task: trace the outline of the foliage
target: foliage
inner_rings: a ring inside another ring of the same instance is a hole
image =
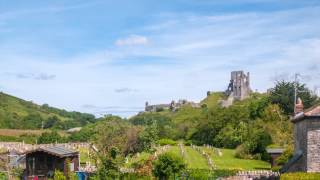
[[[300,97],[302,100],[305,108],[308,108],[314,105],[317,101],[317,97],[311,93],[311,91],[307,88],[305,84],[297,84],[294,82],[278,81],[280,82],[277,82],[275,87],[271,90],[270,97],[270,101],[275,104],[278,104],[285,113],[289,115],[290,113],[291,115],[294,111],[294,91],[296,85],[297,87],[297,97]]]
[[[7,180],[8,178],[6,174],[2,172],[0,172],[0,179],[3,180]]]
[[[78,180],[78,178],[76,174],[72,172],[71,173],[70,166],[71,162],[70,159],[67,159],[66,162],[66,176],[67,174],[66,178],[69,180]]]
[[[63,172],[56,170],[55,169],[54,176],[54,180],[66,180],[67,179],[63,173]]]
[[[154,165],[153,174],[160,179],[167,179],[172,176],[175,177],[175,175],[179,173],[183,170],[184,170],[186,165],[184,163],[182,158],[174,154],[170,153],[163,153],[165,154],[161,154],[158,159],[154,162],[153,167]]]
[[[119,176],[119,170],[116,162],[114,158],[112,158],[109,156],[104,156],[98,155],[100,163],[98,167],[98,169],[96,175],[97,179],[114,179]]]
[[[158,143],[160,146],[169,145],[177,145],[177,142],[171,139],[160,139],[158,142]]]
[[[236,157],[245,159],[250,158],[268,160],[269,157],[267,153],[266,152],[266,147],[272,143],[271,136],[266,132],[262,130],[255,130],[248,136],[250,136],[242,145],[237,148],[236,153]],[[253,156],[250,155],[255,155]]]
[[[94,131],[95,124],[90,124],[84,127],[78,132],[73,133],[68,137],[68,141],[71,142],[86,142],[90,141],[92,136],[95,132]]]
[[[286,164],[289,160],[290,159],[293,157],[293,148],[292,146],[288,146],[281,156],[279,156],[276,160],[277,165],[282,165]]]
[[[42,127],[47,128],[68,129],[74,127],[83,126],[87,124],[95,122],[95,117],[90,114],[75,112],[70,112],[63,110],[51,107],[49,105],[45,104],[41,106],[37,105],[32,102],[23,100],[7,94],[0,92],[0,128],[25,129],[38,129]]]
[[[63,137],[59,135],[57,131],[53,131],[49,132],[46,132],[42,133],[40,137],[39,137],[37,141],[38,141],[39,144],[44,144],[57,143],[61,143],[66,142],[66,139]]]
[[[138,136],[138,144],[139,142],[138,150],[139,152],[146,151],[152,151],[152,146],[154,146],[158,139],[158,132],[155,126],[152,125],[145,128]]]
[[[280,176],[280,180],[316,180],[320,179],[320,173],[285,173],[287,174],[283,174]]]
[[[121,117],[112,116],[100,121],[94,128],[93,140],[102,154],[105,156],[109,154],[112,148],[116,147],[123,156],[127,156],[129,154],[133,153],[138,152],[139,148],[138,136],[141,128],[132,125],[126,121],[120,118]]]

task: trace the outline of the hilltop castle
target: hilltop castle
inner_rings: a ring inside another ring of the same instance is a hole
[[[145,111],[150,112],[155,112],[164,110],[168,110],[175,111],[182,107],[182,106],[186,105],[190,105],[192,107],[197,108],[201,107],[200,103],[197,103],[185,100],[180,100],[177,102],[173,101],[169,104],[163,104],[149,105],[149,104],[147,101],[145,104]]]
[[[242,71],[232,71],[231,73],[231,77],[230,82],[226,91],[225,90],[225,95],[228,97],[227,100],[223,100],[222,99],[221,104],[223,107],[227,107],[231,105],[232,105],[234,100],[243,100],[250,96],[251,91],[252,93],[250,86],[250,75],[248,71],[246,74]]]
[[[232,71],[231,73],[231,77],[230,82],[227,89],[224,93],[228,98],[225,100],[221,100],[220,102],[223,107],[227,107],[233,104],[234,100],[243,100],[250,96],[251,91],[252,93],[250,86],[250,76],[249,72],[245,74],[243,71]],[[190,101],[184,100],[179,100],[178,102],[172,101],[171,103],[167,104],[160,104],[150,105],[147,101],[145,104],[145,111],[148,112],[155,112],[164,110],[168,110],[175,111],[185,105],[189,105],[192,107],[196,108],[200,108],[201,104]],[[210,95],[210,91],[208,91],[207,95],[209,96]]]

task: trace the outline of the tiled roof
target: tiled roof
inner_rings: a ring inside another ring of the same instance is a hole
[[[61,157],[65,157],[77,155],[78,153],[77,151],[71,150],[61,146],[50,146],[48,147],[44,147],[33,150],[29,152],[27,152],[27,154],[35,152],[45,152],[49,154],[55,155]]]
[[[316,117],[320,117],[320,105],[316,105],[318,106],[315,106],[297,114],[293,117],[292,122],[297,122],[309,117],[311,118]]]
[[[315,107],[310,110],[309,110],[304,113],[306,116],[320,116],[320,105],[319,105]]]

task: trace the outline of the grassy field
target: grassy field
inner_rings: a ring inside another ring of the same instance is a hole
[[[28,134],[29,135],[37,135],[37,136],[42,134],[44,132],[50,132],[50,130],[30,130],[14,129],[0,129],[0,136],[8,136],[19,137],[19,136]],[[67,135],[66,131],[59,130],[58,133],[63,136],[67,136],[68,134]]]
[[[221,149],[222,155],[223,156],[219,156],[219,154],[214,151],[214,150],[202,147],[202,150],[205,150],[210,156],[213,162],[219,170],[220,169],[230,169],[249,170],[266,169],[270,169],[270,164],[267,162],[259,160],[253,160],[239,159],[234,157],[235,150],[227,149]],[[183,158],[187,164],[188,168],[193,169],[209,169],[209,167],[207,163],[207,161],[200,153],[188,146],[185,146],[185,155]],[[169,149],[169,152],[172,152],[180,156],[182,156],[180,152],[180,150],[178,146],[174,146]]]
[[[214,164],[216,165],[217,169],[228,169],[247,170],[270,169],[270,164],[264,161],[257,160],[253,160],[239,159],[234,157],[235,150],[227,149],[221,149],[222,154],[221,156],[216,152],[214,150],[202,147],[201,149],[207,152],[210,156]],[[185,161],[189,169],[209,169],[207,161],[200,153],[193,149],[189,145],[184,147],[185,151],[185,155],[183,158],[178,146],[171,146],[168,151],[182,157]],[[151,154],[143,152],[139,154],[139,156],[135,155],[135,156],[129,159],[129,163],[125,167],[130,167],[133,163],[148,159]]]
[[[270,169],[270,164],[264,161],[257,160],[253,160],[239,159],[234,157],[235,150],[227,149],[221,149],[222,155],[223,156],[218,156],[220,155],[211,149],[205,148],[201,148],[204,150],[210,155],[213,161],[216,165],[218,169],[237,169],[246,170],[265,169]]]
[[[206,159],[199,153],[190,147],[189,146],[185,146],[184,148],[185,150],[185,154],[183,158],[187,164],[187,167],[190,169],[209,169],[208,165],[207,164]],[[182,157],[182,155],[178,146],[174,146],[170,148],[169,152],[171,152],[176,154]]]

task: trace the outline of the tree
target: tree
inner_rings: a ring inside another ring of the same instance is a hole
[[[59,135],[57,131],[52,131],[50,132],[46,132],[42,133],[40,137],[37,139],[39,140],[37,140],[39,144],[47,144],[59,142],[63,142],[65,141],[65,137],[64,139],[63,137]]]
[[[277,82],[275,87],[271,90],[270,97],[271,102],[274,104],[278,104],[283,110],[287,115],[292,114],[294,111],[294,96],[295,82],[292,82],[280,81],[278,82]],[[307,88],[305,84],[299,84],[298,82],[297,87],[297,97],[300,97],[302,100],[305,108],[308,108],[314,105],[317,101],[317,96],[313,95],[309,89]]]
[[[161,180],[166,180],[173,176],[175,180],[175,174],[179,173],[186,168],[186,166],[182,158],[172,153],[165,153],[161,155],[160,155],[158,159],[154,162],[153,166],[154,166],[153,170],[153,174]]]
[[[138,139],[139,147],[138,146],[139,151],[150,151],[153,144],[155,144],[159,138],[158,135],[158,131],[156,127],[154,126],[148,126],[150,127],[146,127],[139,135]]]

